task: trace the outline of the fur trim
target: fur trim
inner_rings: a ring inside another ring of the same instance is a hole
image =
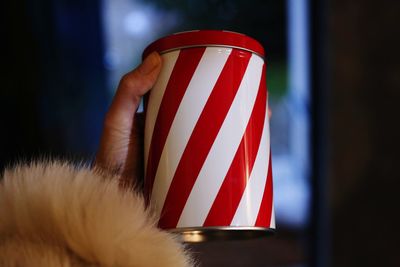
[[[77,168],[67,163],[53,162],[51,163],[38,163],[6,170],[0,184],[0,266],[8,267],[25,266],[41,267],[60,266],[65,267],[86,266],[151,267],[156,266],[175,267],[192,266],[190,259],[179,242],[170,234],[155,228],[156,220],[145,210],[142,197],[137,193],[120,189],[117,176],[108,178],[88,168]]]

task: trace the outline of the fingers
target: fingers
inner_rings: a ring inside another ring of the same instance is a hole
[[[123,94],[138,95],[142,96],[153,86],[161,67],[161,58],[157,52],[153,52],[144,60],[142,64],[132,71],[123,76],[118,89],[119,93]]]
[[[139,106],[141,97],[149,91],[153,86],[157,78],[161,68],[161,58],[157,52],[153,52],[134,70],[124,75],[121,80],[107,115],[107,119],[111,119],[113,123],[121,121],[121,123],[125,123],[129,120],[133,119],[134,114]]]
[[[127,159],[137,150],[136,145],[138,137],[136,136],[134,126],[135,114],[140,102],[141,97],[152,88],[157,78],[160,71],[162,62],[160,56],[155,52],[147,57],[140,66],[128,73],[122,78],[105,119],[103,131],[98,152],[96,156],[95,165],[106,168],[123,170],[127,168],[127,163],[132,164],[131,160]]]

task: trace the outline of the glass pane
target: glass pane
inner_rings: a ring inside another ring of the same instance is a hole
[[[222,29],[244,33],[260,41],[266,50],[267,72],[267,84],[269,92],[269,103],[272,110],[271,127],[272,161],[274,181],[274,197],[277,229],[280,233],[289,234],[289,244],[269,241],[263,245],[267,246],[287,248],[292,246],[300,248],[292,255],[287,255],[282,251],[282,263],[294,258],[301,263],[305,262],[305,250],[300,238],[308,223],[311,190],[309,181],[310,159],[309,135],[310,131],[309,100],[309,82],[308,27],[307,0],[267,1],[257,0],[217,1],[213,0],[197,1],[172,1],[154,0],[150,1],[130,0],[104,0],[103,5],[103,18],[106,48],[104,59],[108,72],[110,97],[121,76],[139,63],[142,51],[151,42],[160,37],[176,32],[197,29]],[[257,242],[249,245],[249,247],[256,246]],[[235,246],[230,243],[223,246]],[[202,251],[208,251],[209,247]]]
[[[307,223],[309,195],[308,181],[309,161],[309,144],[308,83],[307,26],[306,1],[269,1],[163,1],[105,0],[103,8],[106,50],[104,60],[108,72],[110,95],[113,93],[121,76],[140,62],[143,49],[151,42],[160,37],[175,32],[196,29],[223,29],[241,32],[256,38],[264,45],[267,55],[267,83],[270,96],[269,100],[273,115],[271,121],[271,143],[273,155],[273,166],[276,214],[278,226],[280,223],[293,227],[303,227]]]

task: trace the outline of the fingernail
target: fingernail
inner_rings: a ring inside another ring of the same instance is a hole
[[[151,73],[154,69],[158,67],[158,66],[161,62],[161,59],[158,53],[156,52],[152,52],[151,54],[147,56],[139,67],[140,72],[144,75]]]

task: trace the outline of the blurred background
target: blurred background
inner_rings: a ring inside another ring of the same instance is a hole
[[[195,29],[223,29],[245,33],[261,42],[266,49],[267,83],[273,116],[271,120],[271,137],[277,234],[272,237],[243,241],[219,241],[189,245],[201,266],[400,266],[400,259],[397,255],[400,222],[398,218],[399,206],[397,201],[399,149],[398,105],[400,94],[399,22],[400,4],[395,1],[295,0],[203,0],[147,0],[22,0],[3,2],[0,8],[2,61],[0,100],[1,127],[0,136],[0,171],[18,162],[39,158],[55,157],[91,162],[96,152],[104,116],[121,76],[140,63],[142,51],[151,41],[174,32]]]

